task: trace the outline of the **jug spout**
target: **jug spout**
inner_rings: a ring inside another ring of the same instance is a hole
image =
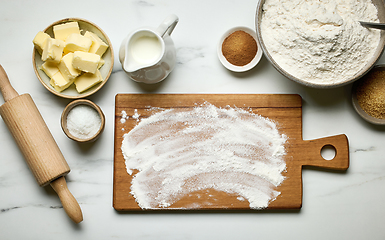
[[[139,70],[144,67],[143,65],[131,60],[129,59],[131,58],[126,57],[123,63],[123,70],[126,72],[131,73]]]

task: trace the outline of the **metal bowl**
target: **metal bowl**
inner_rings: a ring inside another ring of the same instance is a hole
[[[103,66],[99,69],[103,79],[103,81],[94,86],[82,93],[77,92],[74,86],[70,86],[70,87],[61,92],[56,91],[50,84],[50,78],[41,70],[41,66],[43,63],[41,56],[38,51],[34,47],[32,56],[33,66],[35,72],[37,77],[43,86],[52,93],[60,97],[71,99],[77,99],[86,97],[92,95],[104,86],[112,72],[114,61],[114,55],[112,46],[111,42],[108,37],[103,31],[103,30],[93,23],[87,20],[78,18],[67,18],[55,22],[50,25],[42,31],[54,38],[53,31],[53,26],[64,23],[74,21],[78,22],[80,30],[83,32],[88,31],[95,33],[99,37],[109,46],[107,50],[102,57],[105,62]]]
[[[290,74],[286,71],[276,62],[267,49],[262,37],[261,27],[260,25],[262,17],[263,11],[263,6],[266,0],[260,0],[257,6],[255,22],[257,35],[258,40],[266,57],[278,72],[293,81],[304,85],[309,87],[318,88],[333,88],[342,86],[353,82],[360,78],[368,72],[374,65],[381,56],[384,49],[385,43],[385,31],[381,31],[380,42],[374,54],[367,64],[361,69],[357,69],[357,73],[353,76],[349,78],[339,82],[335,83],[316,83],[301,79],[297,77]],[[385,22],[385,6],[382,0],[372,0],[373,4],[377,7],[378,15],[380,22]]]

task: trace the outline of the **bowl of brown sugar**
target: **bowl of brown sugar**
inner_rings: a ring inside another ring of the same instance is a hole
[[[380,125],[385,125],[385,65],[377,65],[370,70],[366,75],[354,83],[352,89],[352,102],[355,109],[360,116],[367,121],[373,124]]]
[[[256,66],[260,60],[262,56],[263,52],[258,43],[255,31],[249,28],[245,27],[234,27],[225,32],[222,36],[219,42],[217,50],[219,61],[229,70],[235,72],[244,72],[249,70]]]

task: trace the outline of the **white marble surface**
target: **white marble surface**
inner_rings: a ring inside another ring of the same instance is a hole
[[[0,11],[1,45],[0,63],[7,72],[12,84],[18,92],[31,94],[72,170],[67,179],[69,188],[80,203],[85,220],[78,225],[73,224],[61,207],[59,199],[52,189],[39,187],[25,163],[4,122],[0,122],[0,239],[214,239],[384,239],[385,193],[385,168],[384,127],[377,127],[363,121],[353,110],[350,99],[350,85],[336,89],[324,90],[308,88],[290,81],[279,74],[264,57],[256,68],[244,74],[235,74],[226,70],[217,59],[216,46],[220,37],[226,30],[235,26],[246,26],[254,28],[254,22],[257,0],[227,1],[213,0],[209,1],[147,0],[80,1],[68,0],[59,4],[51,1],[29,1],[16,0],[3,2]],[[350,167],[346,173],[310,170],[303,171],[303,208],[299,211],[286,211],[238,213],[149,213],[121,214],[112,208],[114,96],[118,93],[299,93],[303,99],[303,138],[306,140],[344,133],[348,136],[350,147]],[[106,128],[101,138],[93,144],[82,146],[68,139],[61,130],[59,118],[63,109],[70,101],[56,97],[41,85],[34,74],[32,66],[32,40],[36,33],[55,21],[66,17],[80,17],[96,23],[110,36],[115,52],[115,66],[109,82],[96,94],[88,98],[100,106],[106,115]],[[180,20],[172,35],[177,49],[178,65],[164,82],[152,86],[135,83],[125,75],[117,58],[120,43],[130,30],[147,25],[156,26],[170,13],[178,15]]]

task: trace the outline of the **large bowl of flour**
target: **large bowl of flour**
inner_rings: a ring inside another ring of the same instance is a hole
[[[256,27],[257,37],[266,57],[279,72],[291,80],[310,87],[319,88],[330,88],[342,86],[355,81],[367,73],[381,56],[385,45],[385,32],[380,30],[366,28],[360,25],[359,21],[374,22],[385,22],[385,7],[382,0],[324,0],[316,1],[294,0],[260,0],[257,7],[256,18]]]

